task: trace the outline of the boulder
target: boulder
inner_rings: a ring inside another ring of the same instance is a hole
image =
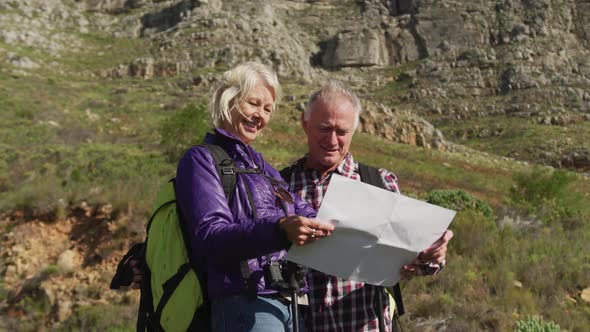
[[[388,56],[389,54],[388,63],[390,65],[398,64],[400,63],[417,60],[425,56],[420,40],[417,40],[415,35],[408,30],[398,26],[396,26],[388,29],[385,33],[385,45]]]
[[[429,6],[421,6],[415,16],[415,26],[411,29],[415,30],[417,37],[422,43],[428,55],[435,55],[450,48],[469,48],[484,47],[489,45],[489,37],[490,23],[484,11],[485,7],[482,3],[479,8],[468,13],[464,11],[468,8],[445,6],[443,2],[430,3]],[[476,8],[478,1],[473,1],[472,5]]]
[[[68,272],[72,272],[77,270],[80,266],[81,258],[77,252],[73,250],[66,250],[60,254],[57,260],[57,265],[61,271]]]
[[[142,35],[147,36],[162,31],[171,29],[175,27],[189,15],[192,10],[200,5],[199,1],[188,0],[184,0],[174,4],[171,6],[165,7],[156,12],[151,12],[147,13],[141,17],[142,27]]]
[[[361,30],[346,30],[339,33],[327,43],[327,48],[322,60],[323,66],[328,68],[347,67],[361,67],[383,65],[387,63],[388,56],[384,41],[384,37],[379,31],[371,30],[366,28]]]
[[[446,150],[450,148],[450,144],[446,142],[441,132],[428,122],[410,111],[394,111],[381,104],[375,104],[368,102],[363,102],[364,113],[362,112],[360,118],[361,130],[372,135],[376,135],[395,142],[418,146],[429,149]]]
[[[575,169],[581,171],[590,171],[590,153],[587,151],[574,151],[568,153],[562,157],[560,164],[564,167]]]
[[[56,303],[58,304],[57,305],[56,316],[58,322],[62,322],[66,320],[71,316],[72,312],[72,302],[66,299],[64,299]]]
[[[411,13],[417,6],[419,2],[418,0],[387,0],[386,3],[388,9],[390,13],[390,15],[395,16]]]
[[[25,69],[35,69],[40,68],[40,65],[29,58],[25,56],[20,56],[14,53],[10,52],[6,55],[8,55],[8,62],[13,66]]]

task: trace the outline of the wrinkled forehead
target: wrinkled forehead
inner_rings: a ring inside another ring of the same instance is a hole
[[[351,103],[346,100],[348,99],[344,99],[334,102],[329,102],[319,101],[317,109],[313,110],[311,118],[321,128],[330,128],[346,130],[350,130],[354,127],[355,121],[355,115],[354,108]]]

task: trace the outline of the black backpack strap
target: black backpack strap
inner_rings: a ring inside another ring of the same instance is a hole
[[[385,184],[384,184],[378,169],[374,167],[359,163],[359,173],[361,177],[361,181],[368,184],[384,189],[385,189]]]
[[[359,173],[361,177],[361,181],[368,184],[384,189],[386,189],[378,169],[374,167],[359,163]],[[401,289],[399,283],[393,286],[392,292],[396,305],[399,316],[403,315],[405,312],[403,301],[401,293]]]
[[[162,297],[159,302],[155,312],[156,317],[161,318],[162,313],[165,306],[166,305],[178,286],[182,281],[186,275],[191,269],[192,267],[190,263],[186,263],[180,266],[176,274],[175,274],[162,284],[163,289],[163,293]]]
[[[119,289],[122,287],[126,287],[131,285],[134,274],[133,269],[131,265],[132,260],[138,261],[138,265],[139,264],[143,263],[140,261],[145,254],[145,242],[141,243],[137,243],[132,246],[130,250],[126,253],[118,264],[115,275],[111,281],[110,289]]]
[[[236,174],[261,174],[260,170],[256,168],[241,168],[235,167],[234,161],[224,148],[216,144],[204,142],[200,144],[209,150],[214,160],[218,174],[221,180],[225,195],[229,203],[233,198],[237,179]],[[250,298],[255,297],[257,292],[257,285],[253,282],[253,278],[247,260],[240,261],[240,271],[244,281],[244,285]],[[254,219],[258,219],[257,212],[249,186],[245,186],[246,192],[250,206],[251,206]]]
[[[203,142],[201,145],[207,148],[210,152],[214,160],[217,171],[221,180],[224,192],[229,203],[232,201],[236,185],[236,174],[259,174],[262,172],[257,168],[239,168],[234,166],[234,161],[225,150],[220,146],[215,144]],[[251,192],[247,185],[245,186],[246,192],[252,211],[254,219],[258,218],[257,210],[253,200]]]
[[[138,312],[138,317],[136,327],[137,331],[157,332],[164,331],[160,324],[159,317],[154,316],[154,311],[152,299],[151,282],[151,272],[147,264],[145,254],[142,258],[141,270],[142,278],[140,284],[140,298]],[[147,247],[147,239],[146,241],[146,249]]]
[[[217,145],[203,142],[201,145],[207,148],[211,154],[214,160],[217,171],[220,177],[225,194],[229,202],[232,200],[236,183],[236,174],[233,160],[224,149]]]
[[[224,149],[218,145],[204,142],[201,145],[207,148],[210,152],[215,162],[216,168],[221,180],[224,191],[229,203],[232,200],[236,184],[236,174],[259,174],[260,170],[256,168],[239,168],[234,166],[234,161]],[[254,215],[256,216],[255,207],[253,204]],[[254,203],[251,200],[250,203]]]

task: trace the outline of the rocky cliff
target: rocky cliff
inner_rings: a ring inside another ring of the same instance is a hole
[[[261,61],[273,66],[283,79],[315,84],[327,78],[341,79],[359,92],[363,98],[394,109],[402,106],[416,119],[415,123],[432,123],[449,140],[468,145],[477,140],[509,139],[513,123],[529,123],[536,128],[547,126],[552,137],[542,144],[504,151],[500,146],[490,148],[492,153],[586,171],[590,167],[587,138],[581,132],[585,130],[590,117],[590,40],[590,2],[582,0],[539,1],[515,0],[489,1],[380,0],[348,1],[238,1],[226,0],[140,1],[44,1],[29,0],[25,1],[5,1],[0,5],[3,12],[1,39],[8,45],[23,45],[42,49],[57,58],[62,50],[74,50],[85,47],[79,33],[102,31],[117,37],[129,37],[147,40],[151,46],[149,52],[133,60],[89,74],[112,78],[141,77],[146,79],[165,76],[190,77],[196,85],[208,86],[214,78],[206,73],[247,60]],[[6,51],[4,57],[13,67],[24,69],[58,65],[54,62],[42,63]],[[470,125],[469,119],[476,119],[486,127],[482,132]],[[581,135],[562,134],[562,127],[573,127]],[[502,123],[491,119],[501,117]]]

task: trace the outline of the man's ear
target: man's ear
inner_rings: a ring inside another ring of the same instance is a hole
[[[308,133],[308,122],[309,121],[305,120],[305,115],[304,111],[301,115],[301,125],[303,129],[306,134]]]

